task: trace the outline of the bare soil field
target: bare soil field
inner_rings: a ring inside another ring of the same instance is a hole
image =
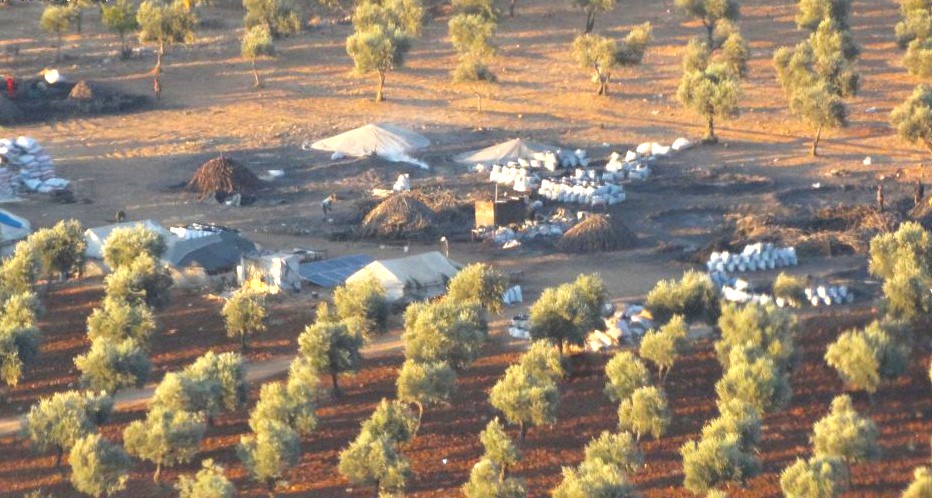
[[[249,237],[271,248],[311,247],[330,250],[331,256],[364,252],[378,258],[400,256],[400,247],[362,240],[331,242],[327,235],[360,215],[353,205],[373,188],[388,188],[399,173],[410,173],[414,187],[444,187],[475,195],[492,194],[486,180],[451,161],[454,154],[516,136],[587,150],[598,159],[648,140],[668,143],[678,136],[700,137],[703,122],[676,102],[684,45],[702,29],[673,10],[673,0],[628,0],[596,19],[596,31],[615,36],[647,20],[653,24],[655,41],[641,67],[616,72],[609,97],[597,97],[588,72],[578,69],[568,51],[586,16],[562,0],[518,3],[517,17],[500,19],[494,68],[501,80],[477,114],[471,92],[448,83],[455,56],[446,38],[447,15],[441,7],[414,44],[405,68],[387,74],[386,103],[373,104],[374,78],[355,78],[343,44],[351,26],[327,26],[281,41],[276,60],[259,62],[265,87],[254,91],[248,63],[239,57],[242,11],[228,6],[204,9],[205,26],[191,45],[173,47],[166,57],[162,99],[129,113],[50,120],[0,129],[0,135],[32,135],[54,156],[59,175],[76,181],[77,204],[57,204],[35,196],[7,207],[42,227],[71,216],[90,226],[108,223],[121,208],[132,219],[155,218],[164,224],[212,222],[239,228]],[[647,183],[628,186],[628,201],[611,209],[640,236],[635,250],[583,256],[559,254],[532,246],[509,252],[479,243],[453,242],[450,257],[461,262],[488,261],[507,271],[523,271],[524,298],[531,303],[543,289],[587,272],[600,272],[614,301],[639,299],[660,279],[680,275],[694,251],[733,232],[733,218],[754,215],[808,220],[818,208],[872,203],[875,184],[884,182],[890,206],[911,197],[911,182],[930,179],[925,154],[899,141],[887,123],[890,111],[920,82],[905,72],[893,36],[898,6],[891,0],[855,0],[852,30],[862,49],[862,92],[850,101],[850,127],[826,132],[818,159],[807,156],[811,130],[788,112],[771,64],[772,51],[805,37],[793,24],[794,0],[745,0],[742,4],[741,28],[751,47],[750,75],[743,88],[740,117],[716,124],[722,141],[661,162]],[[866,294],[860,308],[805,314],[797,342],[806,352],[792,379],[794,399],[786,409],[766,417],[761,451],[764,473],[730,494],[748,497],[779,496],[778,472],[797,457],[809,455],[808,434],[843,386],[821,359],[826,346],[840,331],[871,319],[867,298],[877,287],[866,279],[864,255],[825,257],[814,253],[795,272],[848,281]],[[484,356],[460,377],[452,405],[428,410],[419,436],[403,450],[413,463],[410,496],[454,497],[480,453],[477,434],[493,414],[486,393],[521,348],[501,338],[504,317],[497,317],[496,337]],[[153,52],[125,61],[117,60],[118,38],[102,29],[94,12],[85,15],[83,35],[66,35],[65,62],[54,64],[54,42],[38,30],[39,2],[0,3],[0,72],[26,77],[53,66],[71,78],[98,81],[131,94],[150,94]],[[927,462],[932,419],[927,350],[916,350],[908,376],[880,390],[874,406],[859,398],[856,405],[881,427],[883,455],[877,463],[855,466],[849,497],[894,497],[908,482],[913,468]],[[303,441],[303,457],[281,496],[373,496],[373,490],[354,488],[336,473],[337,456],[381,397],[392,397],[401,354],[368,355],[359,374],[346,379],[344,397],[320,400],[320,429]],[[617,424],[616,408],[602,395],[604,355],[574,357],[571,375],[562,383],[557,425],[531,429],[515,474],[525,479],[532,497],[545,496],[560,480],[560,466],[577,464],[588,439]],[[714,415],[714,384],[721,374],[710,343],[702,341],[672,373],[665,387],[675,415],[670,436],[642,443],[647,465],[633,480],[648,497],[686,496],[678,448]],[[0,417],[19,416],[40,397],[76,385],[73,357],[86,349],[85,319],[102,295],[100,279],[86,279],[54,287],[46,299],[42,358],[0,408]],[[158,315],[162,332],[153,345],[154,381],[208,350],[225,351],[237,348],[224,334],[218,301],[194,293],[176,295],[171,307]],[[302,144],[370,122],[402,124],[427,136],[433,144],[422,158],[433,167],[430,171],[372,160],[331,161],[326,153],[302,150]],[[262,191],[255,205],[230,208],[175,189],[204,162],[222,152],[258,172],[280,168],[287,174]],[[36,454],[19,438],[0,439],[0,496],[15,496],[40,488],[58,497],[77,496],[64,475],[53,470],[54,456]],[[250,360],[294,353],[296,336],[313,317],[313,300],[302,298],[277,301],[274,326],[249,349]],[[244,497],[264,494],[247,479],[234,451],[248,414],[245,410],[216,420],[198,457],[220,460]],[[169,497],[173,490],[152,483],[150,465],[139,464],[121,497]],[[143,411],[120,411],[102,432],[119,442],[123,427]],[[330,193],[338,194],[333,225],[322,219],[319,202]],[[164,484],[198,467],[193,463],[162,471]],[[752,274],[754,283],[766,284],[776,272]],[[435,247],[431,243],[417,243],[412,253]],[[4,49],[16,45],[20,54],[12,58]],[[508,309],[508,316],[524,311],[527,305]]]

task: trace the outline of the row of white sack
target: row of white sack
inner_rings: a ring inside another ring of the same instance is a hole
[[[575,183],[569,182],[557,182],[547,179],[543,179],[540,184],[540,190],[546,192],[555,191],[553,192],[581,195],[606,195],[620,193],[626,192],[623,186],[612,183],[586,182]]]
[[[35,192],[44,193],[48,193],[59,190],[65,189],[70,184],[69,180],[58,178],[52,178],[44,181],[35,179],[27,179],[22,182],[26,189]]]
[[[0,139],[0,150],[4,149],[15,154],[22,154],[24,153],[35,154],[39,152],[43,149],[34,138],[26,136],[20,136],[13,139],[8,139],[4,138]]]
[[[523,303],[523,297],[522,290],[520,285],[515,285],[505,291],[502,299],[504,304],[508,305],[513,304]]]
[[[731,273],[738,272],[771,270],[777,268],[794,266],[798,265],[798,259],[796,255],[795,248],[788,248],[785,250],[776,250],[771,253],[746,255],[744,254],[731,254],[725,253],[724,257],[721,256],[712,258],[707,263],[707,269],[710,273],[719,272],[727,272]],[[719,253],[713,253],[714,256]]]
[[[553,202],[577,204],[593,206],[615,205],[626,201],[626,194],[623,192],[612,194],[606,194],[602,195],[596,194],[590,195],[578,194],[541,190],[537,191],[539,195],[548,199]]]

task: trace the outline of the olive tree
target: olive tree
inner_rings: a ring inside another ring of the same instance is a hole
[[[258,25],[252,27],[247,30],[242,41],[241,48],[241,54],[244,59],[250,60],[252,72],[254,77],[254,87],[258,88],[262,87],[256,63],[257,59],[262,56],[271,57],[275,55],[275,44],[271,33],[267,25]]]
[[[483,458],[488,460],[500,470],[499,480],[503,480],[507,474],[510,467],[514,465],[520,460],[521,456],[519,451],[507,434],[498,417],[495,417],[487,424],[485,429],[480,433],[480,441],[484,449]]]
[[[110,268],[114,270],[131,265],[137,258],[145,254],[157,260],[161,257],[166,250],[166,243],[161,234],[140,224],[135,226],[115,228],[105,239],[103,247],[103,255],[104,261]]]
[[[655,386],[637,388],[629,398],[623,400],[620,404],[618,411],[620,430],[629,430],[635,433],[638,442],[643,434],[650,434],[654,439],[658,439],[664,435],[669,427],[671,420],[671,416],[666,397],[663,391]]]
[[[808,460],[797,458],[794,463],[783,470],[780,475],[780,487],[786,497],[836,498],[840,495],[847,480],[846,470],[840,459],[829,457],[822,458],[812,458]]]
[[[519,357],[519,364],[531,375],[543,380],[547,380],[556,382],[562,378],[565,374],[560,357],[553,343],[548,340],[544,339],[531,342],[527,350]]]
[[[387,322],[389,314],[389,306],[385,296],[385,291],[375,278],[371,277],[346,284],[335,289],[333,299],[336,315],[354,328],[354,332],[358,331],[363,337],[368,338],[382,334],[387,330]]]
[[[686,322],[682,315],[674,315],[668,323],[664,325],[658,330],[650,330],[641,338],[639,353],[641,357],[653,363],[658,368],[658,376],[663,384],[675,362],[687,347],[687,336],[688,330]]]
[[[139,29],[139,24],[137,20],[137,10],[135,5],[128,0],[118,0],[111,5],[105,4],[101,4],[101,22],[109,29],[117,33],[120,39],[121,48],[120,55],[121,59],[126,59],[130,55],[130,51],[126,44],[126,34],[133,32]]]
[[[792,390],[789,383],[788,374],[780,368],[776,362],[758,349],[752,348],[733,347],[730,355],[729,366],[725,371],[722,377],[715,385],[715,390],[720,404],[726,403],[733,399],[739,399],[751,405],[760,413],[765,413],[779,409],[787,404],[792,395]]]
[[[932,153],[932,88],[926,85],[919,85],[903,103],[895,108],[891,114],[891,124],[899,137],[910,143],[922,145]]]
[[[323,323],[319,322],[309,326],[305,330],[298,338],[299,352],[316,371],[330,373],[334,395],[339,395],[338,375],[342,373],[354,372],[358,369],[361,359],[359,351],[363,341],[361,336],[350,332],[343,323]]]
[[[500,411],[508,422],[519,426],[520,441],[524,441],[529,424],[536,426],[554,423],[556,416],[556,409],[559,394],[557,385],[551,381],[533,376],[522,364],[508,366],[503,376],[492,388],[490,392],[490,401],[493,407]]]
[[[834,22],[842,29],[848,29],[852,0],[800,0],[798,4],[798,11],[795,19],[798,29],[804,29],[815,30],[824,20],[830,20]]]
[[[722,438],[730,434],[735,434],[739,436],[739,442],[745,451],[754,452],[757,448],[761,439],[761,415],[753,405],[743,400],[736,398],[718,402],[719,416],[706,423],[702,429],[701,434],[704,439],[711,439]]]
[[[40,270],[40,264],[37,255],[30,245],[22,242],[16,245],[12,256],[0,261],[0,301],[5,301],[12,296],[19,294],[31,293],[35,291],[35,286]]]
[[[41,338],[40,330],[33,324],[18,323],[5,313],[0,320],[0,379],[8,386],[17,386],[25,373],[25,369],[34,362],[38,355]]]
[[[159,86],[163,58],[165,53],[165,47],[178,43],[187,43],[193,41],[197,24],[197,17],[184,6],[182,2],[164,3],[159,0],[146,0],[140,4],[136,18],[140,28],[139,35],[140,41],[144,43],[153,43],[157,44],[156,55],[156,62],[153,72],[156,86]]]
[[[715,343],[715,350],[719,361],[726,370],[729,366],[731,350],[735,347],[753,346],[759,348],[781,368],[788,371],[796,363],[798,355],[793,342],[797,327],[796,320],[792,314],[774,305],[750,305],[744,306],[730,303],[723,306],[718,323],[722,338]]]
[[[386,435],[393,441],[403,445],[413,439],[417,431],[418,421],[415,414],[411,412],[408,406],[401,402],[382,399],[371,415],[361,425],[361,432],[366,432],[375,435]]]
[[[31,328],[37,326],[37,314],[41,306],[36,294],[29,292],[12,295],[5,299],[0,305],[0,330],[6,329]]]
[[[650,375],[647,368],[635,355],[628,351],[619,351],[606,363],[605,370],[607,380],[604,390],[607,397],[614,402],[618,403],[629,398],[637,389],[650,386]]]
[[[204,413],[210,423],[213,416],[223,411],[235,411],[245,402],[246,396],[244,361],[241,355],[234,353],[217,354],[211,351],[200,357],[193,363],[180,372],[168,372],[154,391],[152,405],[165,407],[170,409]]]
[[[887,316],[896,319],[915,320],[932,310],[932,297],[927,291],[932,281],[930,274],[932,267],[932,237],[916,222],[904,222],[895,232],[877,235],[870,242],[870,273],[884,280],[882,288]]]
[[[86,245],[81,224],[75,220],[62,220],[51,228],[40,229],[29,236],[25,242],[35,251],[41,267],[41,273],[50,284],[54,274],[63,280],[73,273],[80,273],[84,265]]]
[[[185,463],[191,460],[198,451],[206,429],[206,424],[203,415],[184,411],[178,411],[155,406],[147,414],[145,420],[132,421],[123,431],[124,447],[128,454],[155,463],[153,481],[158,482],[163,465],[170,467],[178,463]]]
[[[605,324],[601,314],[606,298],[606,290],[601,278],[594,275],[580,275],[576,281],[544,290],[540,297],[530,308],[530,334],[533,339],[549,339],[556,343],[562,356],[566,344],[582,345],[590,332],[594,330],[605,330]]]
[[[241,436],[237,451],[237,455],[251,478],[257,482],[265,486],[270,498],[274,498],[276,485],[285,475],[300,459],[300,437],[291,427],[273,420],[264,420],[259,425],[257,430],[249,434]]]
[[[679,281],[671,279],[659,281],[648,294],[646,300],[646,306],[656,321],[666,323],[676,314],[682,315],[689,323],[701,320],[713,325],[720,314],[717,292],[707,274],[692,270],[685,272]]]
[[[850,464],[875,459],[879,453],[879,448],[877,443],[878,429],[872,420],[862,416],[854,409],[850,396],[842,395],[833,399],[830,413],[815,423],[813,427],[812,441],[815,458],[837,458],[844,462],[850,473]]]
[[[224,474],[224,468],[210,459],[202,460],[202,467],[193,478],[186,475],[181,475],[175,487],[179,494],[179,498],[234,498],[237,490]]]
[[[478,356],[488,336],[488,325],[483,310],[477,302],[461,302],[444,299],[439,301],[428,303],[416,303],[409,306],[404,315],[405,330],[401,337],[405,347],[405,358],[422,363],[445,362],[454,370],[461,371],[468,367]]]
[[[612,433],[604,430],[598,438],[593,439],[585,446],[584,461],[600,460],[630,473],[635,472],[643,466],[643,455],[638,446],[636,441],[629,432]]]
[[[747,451],[742,445],[740,436],[736,434],[727,434],[722,437],[703,438],[698,441],[688,441],[681,447],[680,452],[683,460],[684,488],[697,494],[704,494],[721,485],[735,482],[740,483],[747,479],[756,476],[760,471],[760,463],[753,453]]]
[[[631,30],[620,43],[610,38],[589,33],[578,36],[574,41],[572,48],[573,55],[579,65],[583,69],[594,71],[594,80],[598,82],[598,95],[608,95],[608,84],[610,80],[612,70],[618,66],[634,66],[641,63],[652,38],[652,28],[650,23],[646,23]]]
[[[346,41],[347,54],[353,59],[355,72],[360,76],[374,72],[378,74],[378,84],[375,101],[380,103],[383,99],[383,87],[386,73],[403,65],[405,56],[410,48],[410,40],[420,34],[420,27],[423,21],[424,9],[419,0],[388,2],[380,4],[368,1],[359,2],[353,16],[354,32]]]
[[[143,303],[132,301],[127,301],[109,296],[104,297],[101,308],[95,308],[87,318],[87,334],[89,339],[94,342],[99,341],[119,342],[130,338],[142,347],[147,347],[157,327],[154,315],[150,308]]]
[[[317,427],[316,406],[316,399],[319,380],[317,370],[304,358],[298,357],[292,363],[289,369],[288,377],[285,383],[272,382],[264,384],[260,390],[259,398],[250,415],[249,424],[254,431],[259,427],[261,420],[272,419],[289,426],[301,435],[307,435]]]
[[[268,312],[267,294],[246,288],[240,288],[224,303],[221,312],[224,319],[227,335],[231,338],[240,338],[241,349],[244,353],[247,348],[247,341],[248,337],[267,331],[266,321]]]
[[[600,13],[609,11],[613,9],[615,5],[615,0],[571,0],[571,3],[585,12],[586,16],[586,20],[584,33],[591,33],[594,27],[596,15]]]
[[[365,486],[375,486],[380,496],[387,496],[403,491],[407,477],[411,474],[410,463],[398,450],[396,441],[386,434],[374,434],[364,430],[339,456],[338,471],[352,483]]]
[[[70,7],[59,5],[48,5],[43,12],[41,16],[39,25],[42,30],[56,36],[56,62],[61,61],[61,55],[62,35],[70,28],[73,18],[73,14]]]
[[[468,265],[462,269],[450,280],[445,298],[457,302],[477,301],[486,312],[492,314],[498,314],[503,310],[502,298],[508,286],[508,280],[504,274],[492,266],[484,263],[477,263]]]
[[[96,497],[109,496],[126,488],[131,462],[121,446],[108,441],[98,434],[88,434],[76,440],[70,451],[69,461],[72,471],[70,479],[74,488],[83,493]]]
[[[456,379],[456,372],[444,362],[421,363],[413,360],[406,360],[401,367],[397,380],[397,396],[400,401],[412,403],[417,407],[419,424],[423,417],[424,405],[434,405],[448,402],[454,388]]]
[[[932,495],[932,467],[925,466],[915,469],[913,481],[909,485],[902,493],[902,498],[923,498]]]
[[[705,70],[684,73],[678,89],[677,96],[680,102],[686,107],[694,111],[705,119],[707,123],[705,141],[712,143],[717,141],[714,124],[715,118],[728,118],[737,114],[738,102],[740,95],[739,77],[724,64],[710,64]]]
[[[302,14],[295,3],[291,0],[243,0],[243,6],[247,12],[244,18],[244,24],[247,31],[247,35],[257,27],[271,37],[276,39],[299,32],[302,28]]]
[[[166,307],[170,303],[171,295],[170,289],[173,281],[167,268],[161,265],[158,260],[147,254],[142,254],[133,260],[129,265],[120,267],[106,277],[105,281],[107,296],[116,299],[138,304],[143,304],[159,309]]]
[[[494,54],[495,48],[491,41],[496,27],[494,20],[486,15],[462,13],[453,17],[449,22],[449,35],[460,60],[451,73],[454,83],[470,84],[477,99],[477,111],[482,112],[482,89],[484,85],[495,83],[498,78],[487,65],[486,59]],[[473,300],[481,300],[481,304],[489,311],[496,313],[502,310],[501,300],[507,284],[503,276],[484,264],[477,264],[463,269],[468,273],[461,278],[462,271],[450,282],[450,290],[453,291],[453,282],[459,277],[462,281],[456,284],[456,294],[458,298]],[[471,290],[477,294],[465,294]],[[490,294],[500,289],[497,295]]]
[[[56,451],[56,468],[60,466],[64,452],[71,449],[77,439],[96,432],[99,425],[107,421],[112,410],[113,402],[109,396],[90,392],[82,393],[75,391],[67,391],[43,398],[32,406],[26,417],[24,428],[25,433],[37,449],[44,451],[51,449]]]
[[[130,387],[142,387],[148,379],[151,369],[151,362],[145,351],[132,339],[127,339],[117,342],[105,339],[92,341],[90,349],[87,353],[74,357],[74,364],[81,373],[80,382],[83,387],[101,391],[111,392]]]
[[[871,398],[878,388],[882,379],[892,379],[904,374],[908,365],[908,349],[905,345],[897,343],[885,329],[884,324],[875,321],[863,329],[853,329],[845,331],[828,347],[824,357],[827,364],[835,369],[849,389],[866,391]]]
[[[723,22],[733,22],[739,19],[740,13],[739,3],[735,0],[675,0],[675,6],[681,10],[690,18],[698,19],[706,30],[707,38],[709,46],[714,45],[714,39],[713,35],[717,26]]]
[[[603,498],[633,498],[639,495],[623,470],[600,459],[584,460],[577,468],[563,467],[563,480],[553,491],[552,498],[588,498],[592,497]]]
[[[466,498],[524,498],[528,495],[522,481],[508,477],[502,478],[502,469],[494,462],[484,457],[472,467],[468,481],[460,488]]]

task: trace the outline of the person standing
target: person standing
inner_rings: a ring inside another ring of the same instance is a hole
[[[160,96],[162,89],[159,76],[157,74],[154,79],[153,90],[157,101],[160,101]]]
[[[880,212],[884,212],[884,193],[882,184],[878,184],[876,196],[878,208]]]
[[[914,205],[918,207],[924,198],[924,185],[920,179],[918,178],[914,198]]]
[[[325,217],[333,210],[332,205],[335,199],[335,194],[331,194],[321,202],[322,210]]]

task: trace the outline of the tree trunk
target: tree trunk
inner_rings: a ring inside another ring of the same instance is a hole
[[[162,61],[164,53],[164,41],[160,40],[158,49],[157,50],[157,56],[156,65],[153,71],[156,76],[161,75],[162,67]]]
[[[266,481],[268,497],[271,498],[275,498],[275,491],[274,493],[275,485],[275,480],[273,479],[269,479]]]
[[[254,87],[257,88],[261,87],[259,76],[256,65],[256,59],[257,58],[253,57],[251,62],[253,75],[254,75]]]
[[[121,60],[123,60],[127,59],[127,50],[125,40],[125,33],[121,31],[119,34],[120,38],[121,48],[120,56]]]
[[[595,11],[590,9],[586,11],[587,15],[586,25],[585,32],[586,34],[591,33],[594,27],[595,17]]]
[[[525,440],[527,429],[526,425],[524,421],[519,421],[519,440],[522,442],[526,441]]]
[[[62,37],[62,33],[59,31],[57,35],[56,59],[56,63],[61,61],[61,55]]]
[[[376,97],[374,102],[382,102],[384,99],[383,94],[383,90],[385,78],[385,74],[384,71],[378,71],[378,84]]]
[[[823,128],[823,125],[819,125],[816,135],[812,143],[810,151],[810,156],[815,157],[819,155],[817,150]]]
[[[153,477],[153,482],[158,483],[161,471],[161,462],[157,462],[156,464],[156,468]]]
[[[79,7],[75,7],[76,30],[78,34],[82,34],[82,11]]]
[[[412,440],[416,436],[419,431],[422,422],[423,412],[424,411],[422,402],[414,401],[418,412],[417,423],[413,432]]]
[[[245,354],[247,350],[247,337],[246,333],[242,333],[241,336],[241,352]]]
[[[509,6],[509,17],[514,17],[515,10],[516,0],[511,0]]]
[[[331,371],[332,391],[334,397],[340,397],[340,390],[338,384],[338,373],[334,371]]]
[[[64,448],[58,445],[57,450],[56,460],[55,467],[56,469],[60,469],[64,453]]]
[[[714,120],[714,114],[710,113],[707,119],[707,132],[706,136],[705,141],[710,143],[714,143],[718,140],[715,135]]]
[[[561,362],[561,364],[564,356],[564,345],[565,341],[562,337],[559,341],[559,355]]]

